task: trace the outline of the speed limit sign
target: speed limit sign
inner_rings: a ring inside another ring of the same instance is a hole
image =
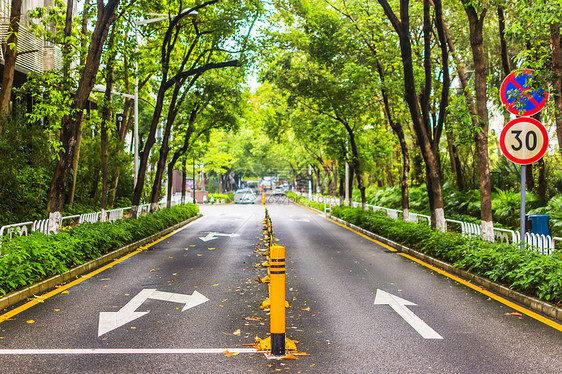
[[[546,130],[542,123],[533,118],[525,117],[520,117],[511,121],[504,127],[500,136],[500,146],[503,154],[511,161],[517,164],[524,165],[532,164],[540,159],[546,152],[548,145],[548,135]]]

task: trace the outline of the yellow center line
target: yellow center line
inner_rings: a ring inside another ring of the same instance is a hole
[[[189,226],[193,221],[183,226],[149,244],[142,246],[126,255],[115,260],[110,263],[87,274],[71,282],[61,286],[43,295],[39,296],[28,302],[4,314],[0,315],[0,323],[7,320],[49,298],[61,293],[82,282],[104,271],[129,258],[158,243],[181,231]]]

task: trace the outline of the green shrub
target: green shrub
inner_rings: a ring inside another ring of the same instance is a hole
[[[215,203],[221,202],[219,201],[223,198],[226,202],[227,203],[233,200],[233,194],[228,194],[230,195],[224,194],[212,194],[212,195],[214,198]]]
[[[456,233],[442,233],[432,230],[429,226],[394,220],[385,216],[381,212],[364,211],[359,208],[355,208],[338,206],[333,208],[332,214],[341,219],[416,250],[451,263],[455,266],[504,284],[513,289],[541,299],[555,303],[562,303],[562,252],[556,252],[551,255],[542,255],[531,249],[522,249],[517,245],[484,242],[477,238],[468,238]]]
[[[194,216],[198,213],[198,206],[191,204],[177,206],[134,219],[126,219],[111,223],[86,223],[64,229],[56,235],[46,236],[38,232],[34,232],[28,236],[16,237],[2,244],[2,252],[4,256],[0,257],[0,294],[5,294],[20,287],[29,285],[50,276],[63,273],[76,266],[97,258],[114,250],[149,236]]]

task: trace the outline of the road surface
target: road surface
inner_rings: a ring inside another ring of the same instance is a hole
[[[308,354],[295,360],[269,360],[251,347],[256,337],[266,338],[269,331],[269,315],[259,307],[267,295],[267,286],[254,281],[266,274],[265,269],[255,266],[264,260],[255,250],[262,237],[263,205],[201,206],[204,216],[141,252],[89,277],[0,324],[0,368],[10,373],[376,373],[562,373],[562,333],[557,322],[543,323],[404,256],[306,209],[293,204],[267,204],[278,243],[287,249],[287,336],[297,342],[298,351]]]

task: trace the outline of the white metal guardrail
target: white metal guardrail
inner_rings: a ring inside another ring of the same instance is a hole
[[[94,212],[96,213],[91,213],[81,214],[79,220],[79,224],[87,222],[90,223],[96,223],[98,222],[101,215],[101,212]]]
[[[552,237],[548,235],[540,235],[532,233],[525,233],[526,242],[530,245],[536,247],[541,254],[550,254],[554,251],[556,242],[562,242],[562,238],[558,237]],[[446,223],[449,223],[460,228],[460,233],[465,236],[473,236],[477,237],[481,236],[481,226],[478,224],[449,219],[445,219]],[[520,242],[520,233],[513,230],[497,228],[494,227],[494,237],[497,242],[516,244]],[[325,204],[325,213],[329,213],[334,205],[340,205],[340,199],[330,196],[325,197],[317,195],[311,195],[309,200]],[[394,209],[367,204],[366,209],[374,211],[382,211],[387,216],[391,218],[396,219],[403,217],[402,211]],[[410,212],[408,222],[430,224],[431,221],[430,216]],[[360,207],[362,203],[356,202],[352,202],[352,207]],[[301,197],[305,194],[297,194]]]
[[[4,235],[11,239],[15,236],[21,236],[28,235],[32,232],[38,231],[48,236],[48,219],[41,219],[43,220],[38,220],[19,223],[7,225],[0,227],[0,243]],[[96,223],[101,221],[101,212],[93,212],[77,215],[67,216],[62,218],[63,227],[65,225],[65,221],[67,221],[66,225],[74,223],[80,224],[85,222]],[[114,222],[125,217],[130,213],[131,207],[125,207],[106,211],[106,221],[110,222]],[[139,206],[139,215],[147,215],[150,211],[150,204],[144,204]],[[174,198],[172,200],[172,206],[181,204],[181,200]],[[157,205],[157,210],[167,207],[165,203],[161,203]]]
[[[114,222],[120,219],[123,219],[124,215],[124,208],[119,208],[121,209],[116,209],[110,210],[106,212],[107,216],[107,221],[112,222]]]

